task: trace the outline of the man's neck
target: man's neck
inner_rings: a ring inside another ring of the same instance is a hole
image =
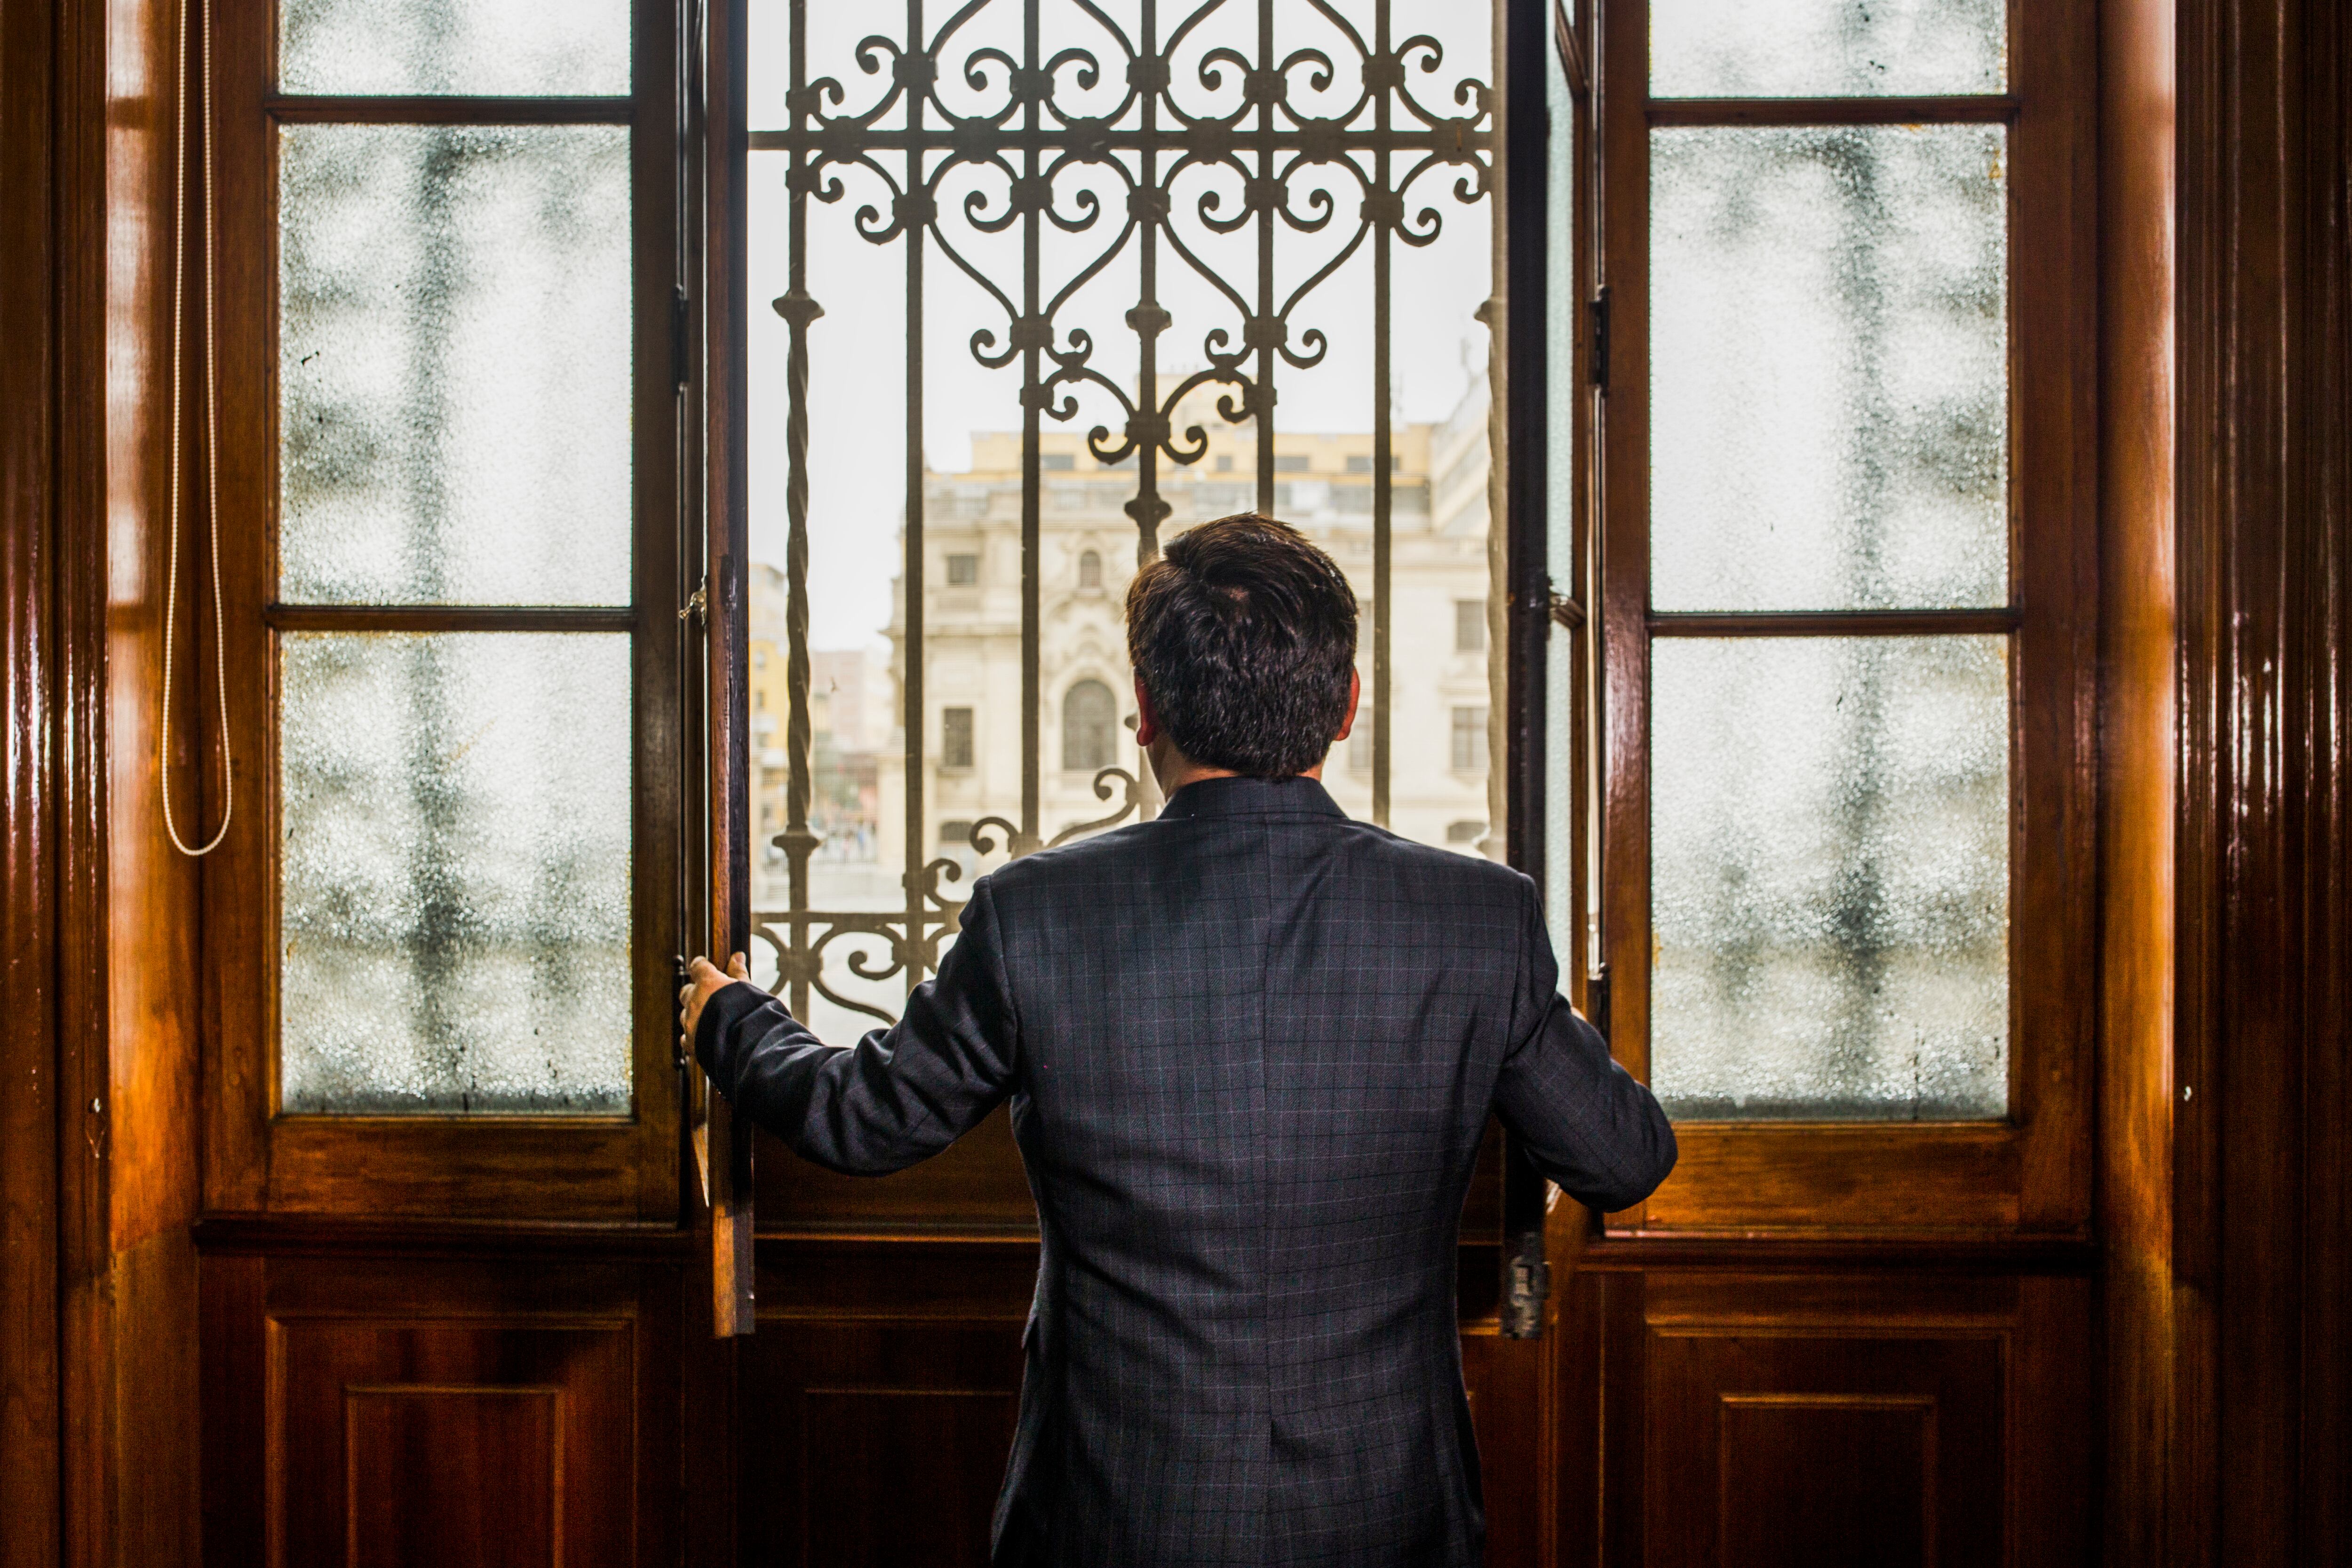
[[[1187,785],[1206,780],[1241,776],[1233,770],[1212,767],[1198,763],[1163,739],[1149,749],[1148,755],[1154,774],[1159,782],[1163,797],[1171,797]],[[1316,765],[1297,775],[1320,781],[1324,764],[1319,760]]]

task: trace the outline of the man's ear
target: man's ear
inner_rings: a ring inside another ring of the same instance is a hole
[[[1333,740],[1333,743],[1349,739],[1358,712],[1361,686],[1360,672],[1351,670],[1349,693],[1343,720]]]
[[[1134,679],[1134,689],[1137,702],[1138,721],[1136,728],[1136,737],[1139,746],[1148,750],[1160,736],[1151,702],[1141,677],[1139,673]]]

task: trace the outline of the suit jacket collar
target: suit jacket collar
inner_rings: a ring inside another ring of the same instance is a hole
[[[1318,780],[1301,775],[1280,779],[1223,777],[1197,781],[1181,788],[1167,801],[1160,816],[1164,819],[1203,818],[1265,816],[1300,816],[1344,818],[1346,815]]]

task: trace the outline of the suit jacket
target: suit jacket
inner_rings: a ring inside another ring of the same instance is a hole
[[[1507,868],[1418,845],[1347,817],[1315,780],[1205,780],[1179,791],[1158,819],[1020,859],[978,880],[937,978],[914,991],[901,1022],[846,1050],[826,1047],[755,986],[730,985],[711,998],[698,1029],[698,1054],[739,1109],[809,1160],[842,1173],[887,1173],[937,1152],[1009,1098],[1043,1237],[1018,1426],[993,1529],[998,1564],[1108,1565],[1476,1564],[1484,1533],[1477,1462],[1461,1378],[1455,1300],[1458,1220],[1490,1110],[1520,1135],[1540,1168],[1573,1197],[1607,1211],[1633,1205],[1672,1169],[1675,1140],[1658,1106],[1561,997],[1535,885]]]

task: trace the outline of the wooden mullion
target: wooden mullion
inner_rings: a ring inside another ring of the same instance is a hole
[[[334,632],[501,632],[626,633],[638,628],[639,614],[630,607],[491,605],[345,605],[272,604],[263,612],[267,625],[277,631]]]
[[[626,96],[540,97],[398,95],[303,95],[271,94],[263,98],[263,110],[277,123],[451,124],[632,124],[635,117],[635,100]]]
[[[1645,109],[1647,122],[1653,126],[1793,126],[1898,125],[1941,123],[2008,123],[2020,113],[2020,100],[2012,96],[1986,95],[1937,97],[1715,99],[1650,99]]]
[[[1647,625],[1653,637],[1787,637],[2003,635],[2017,631],[2022,617],[2015,608],[1725,613],[1694,612],[1651,612]]]

